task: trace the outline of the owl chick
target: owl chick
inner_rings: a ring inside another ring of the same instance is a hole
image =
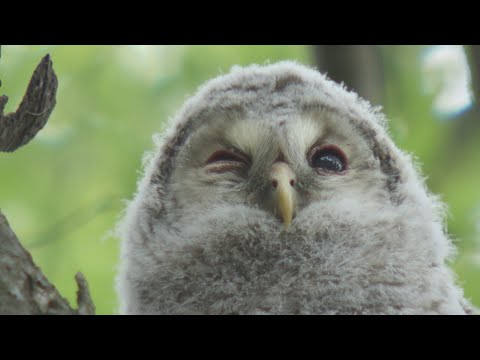
[[[384,116],[365,101],[313,69],[290,61],[266,66],[233,67],[230,73],[207,82],[185,103],[158,144],[158,149],[148,157],[144,175],[119,227],[122,244],[118,287],[122,313],[131,314],[464,314],[472,311],[446,263],[453,253],[453,247],[443,227],[443,206],[426,188],[410,157],[397,148],[387,134]]]

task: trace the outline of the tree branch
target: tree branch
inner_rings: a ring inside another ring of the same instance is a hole
[[[95,315],[95,307],[93,302],[91,298],[87,282],[82,273],[78,272],[75,277],[76,282],[78,287],[77,294],[77,302],[78,308],[77,313],[80,315]]]
[[[67,300],[62,297],[54,286],[50,283],[37,266],[33,262],[31,255],[20,244],[15,234],[11,229],[5,216],[0,212],[0,308],[0,314],[94,314],[95,309],[91,300],[86,282],[81,273],[77,274],[76,278],[79,289],[77,294],[78,310],[72,309]]]
[[[34,263],[29,252],[22,247],[6,218],[0,210],[0,314],[81,314],[91,315],[95,314],[95,308],[90,296],[86,280],[80,272],[75,277],[78,287],[77,296],[78,310],[72,309],[67,301],[48,280]],[[8,99],[6,95],[0,97],[0,151],[13,151],[29,142],[45,125],[56,103],[57,79],[52,67],[52,63],[48,54],[40,62],[33,74],[24,97],[17,111],[3,116],[3,109]]]
[[[58,84],[56,75],[53,70],[52,62],[48,54],[41,61],[35,70],[33,74],[24,97],[16,112],[3,115],[4,107],[8,100],[8,97],[4,95],[0,97],[0,151],[11,152],[28,143],[45,125],[56,104],[56,99],[55,97]]]

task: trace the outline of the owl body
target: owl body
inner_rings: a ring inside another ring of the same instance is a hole
[[[207,82],[183,107],[173,120],[154,153],[149,155],[144,175],[119,227],[122,244],[122,257],[118,285],[123,313],[134,314],[464,314],[472,310],[445,262],[453,256],[453,248],[443,226],[443,206],[426,188],[411,158],[396,147],[388,136],[383,115],[367,103],[316,71],[291,61],[265,66],[234,67],[230,73]]]

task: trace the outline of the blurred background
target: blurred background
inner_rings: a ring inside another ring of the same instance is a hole
[[[389,120],[390,132],[399,147],[415,155],[432,192],[440,195],[449,208],[448,229],[458,248],[458,255],[451,264],[468,296],[476,306],[480,306],[480,124],[478,105],[478,50],[473,47],[451,46],[9,46],[2,45],[0,62],[0,93],[10,96],[4,113],[14,111],[19,104],[35,67],[45,54],[50,53],[59,82],[56,107],[46,126],[31,143],[13,153],[0,153],[0,208],[19,238],[49,279],[74,306],[76,289],[74,274],[82,270],[88,281],[98,314],[117,314],[117,302],[114,281],[119,254],[119,240],[111,235],[127,200],[133,196],[141,169],[142,153],[153,148],[152,134],[161,130],[162,125],[205,80],[228,71],[233,64],[264,63],[287,59],[318,67],[336,81],[342,81],[376,105],[382,105]]]

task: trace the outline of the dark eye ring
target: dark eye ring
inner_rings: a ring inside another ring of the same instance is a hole
[[[243,155],[235,151],[231,150],[222,149],[216,151],[210,155],[205,164],[209,171],[216,172],[221,172],[234,170],[239,168],[248,163],[248,159]]]
[[[310,166],[315,169],[318,173],[323,174],[344,174],[347,169],[347,159],[345,153],[338,147],[334,145],[328,145],[320,146],[316,145],[310,150],[308,158]]]
[[[216,151],[210,156],[206,162],[206,164],[210,164],[216,162],[229,162],[233,161],[242,162],[246,162],[246,159],[241,155],[233,151],[227,150],[221,149],[223,150],[218,150]]]

